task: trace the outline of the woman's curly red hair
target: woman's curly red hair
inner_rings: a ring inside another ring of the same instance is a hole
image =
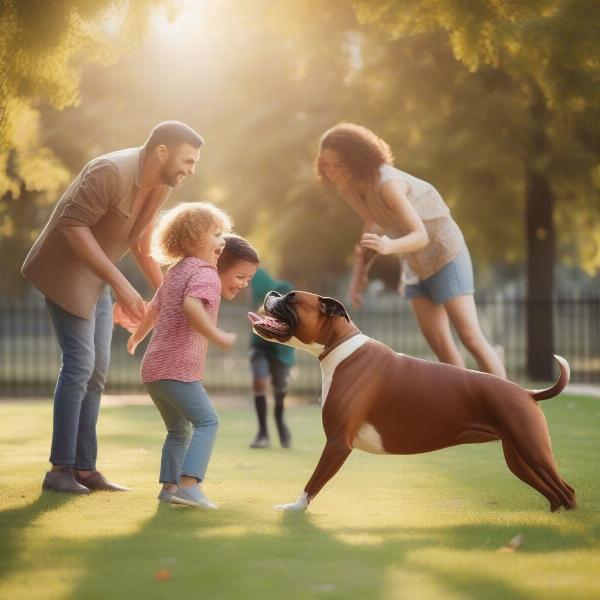
[[[375,176],[381,164],[393,164],[393,155],[388,144],[367,128],[353,123],[339,123],[324,133],[320,141],[318,154],[316,160],[316,169],[319,180],[328,181],[321,164],[321,154],[326,149],[331,149],[337,152],[346,167],[355,179],[362,180],[369,179]]]

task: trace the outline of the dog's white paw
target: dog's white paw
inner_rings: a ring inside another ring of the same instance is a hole
[[[298,501],[293,503],[281,504],[274,505],[273,509],[284,511],[288,510],[295,511],[301,511],[306,509],[307,505]]]
[[[288,510],[295,511],[301,511],[306,509],[309,504],[307,494],[303,493],[296,502],[284,504],[278,504],[273,507],[275,510],[288,511]]]

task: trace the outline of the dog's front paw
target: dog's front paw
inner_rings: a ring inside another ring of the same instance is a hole
[[[309,504],[307,494],[303,493],[296,502],[285,504],[278,504],[273,507],[275,510],[288,511],[288,510],[295,511],[299,511],[306,510]]]
[[[293,503],[281,504],[274,505],[273,509],[278,510],[285,511],[289,510],[294,511],[301,511],[306,509],[307,504],[303,503],[299,501]]]

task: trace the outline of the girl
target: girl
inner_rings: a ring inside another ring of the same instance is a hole
[[[162,450],[160,481],[163,485],[158,497],[159,501],[217,509],[216,505],[207,498],[201,487],[214,443],[218,426],[218,419],[201,382],[208,342],[212,342],[225,350],[230,350],[237,335],[222,331],[216,325],[222,287],[216,267],[225,243],[223,233],[231,230],[231,223],[227,214],[210,204],[199,202],[181,204],[163,214],[152,236],[152,255],[160,264],[171,265],[162,284],[149,304],[144,318],[128,341],[128,351],[132,354],[153,326],[154,332],[142,361],[141,372],[142,381],[162,417],[168,432]]]
[[[422,333],[440,361],[463,367],[464,362],[451,335],[450,322],[453,324],[462,342],[475,358],[481,370],[506,378],[506,373],[502,362],[481,331],[476,310],[471,260],[461,231],[450,215],[450,211],[440,195],[432,185],[392,166],[393,159],[389,146],[368,129],[351,123],[342,123],[327,131],[322,137],[316,162],[319,177],[338,191],[363,220],[363,233],[355,253],[355,263],[350,289],[352,305],[361,306],[361,291],[374,253],[404,255],[412,277],[405,289],[405,296],[410,300]]]

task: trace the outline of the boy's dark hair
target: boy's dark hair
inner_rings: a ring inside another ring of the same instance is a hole
[[[196,148],[200,148],[204,142],[203,138],[193,129],[184,123],[173,120],[162,122],[156,125],[151,132],[143,147],[145,152],[149,152],[159,145],[165,145],[171,148],[178,145],[186,143]]]
[[[218,260],[217,268],[219,272],[226,272],[233,264],[239,260],[244,260],[254,264],[259,264],[260,260],[258,253],[249,242],[239,235],[231,234],[224,236],[226,242],[223,251]]]

